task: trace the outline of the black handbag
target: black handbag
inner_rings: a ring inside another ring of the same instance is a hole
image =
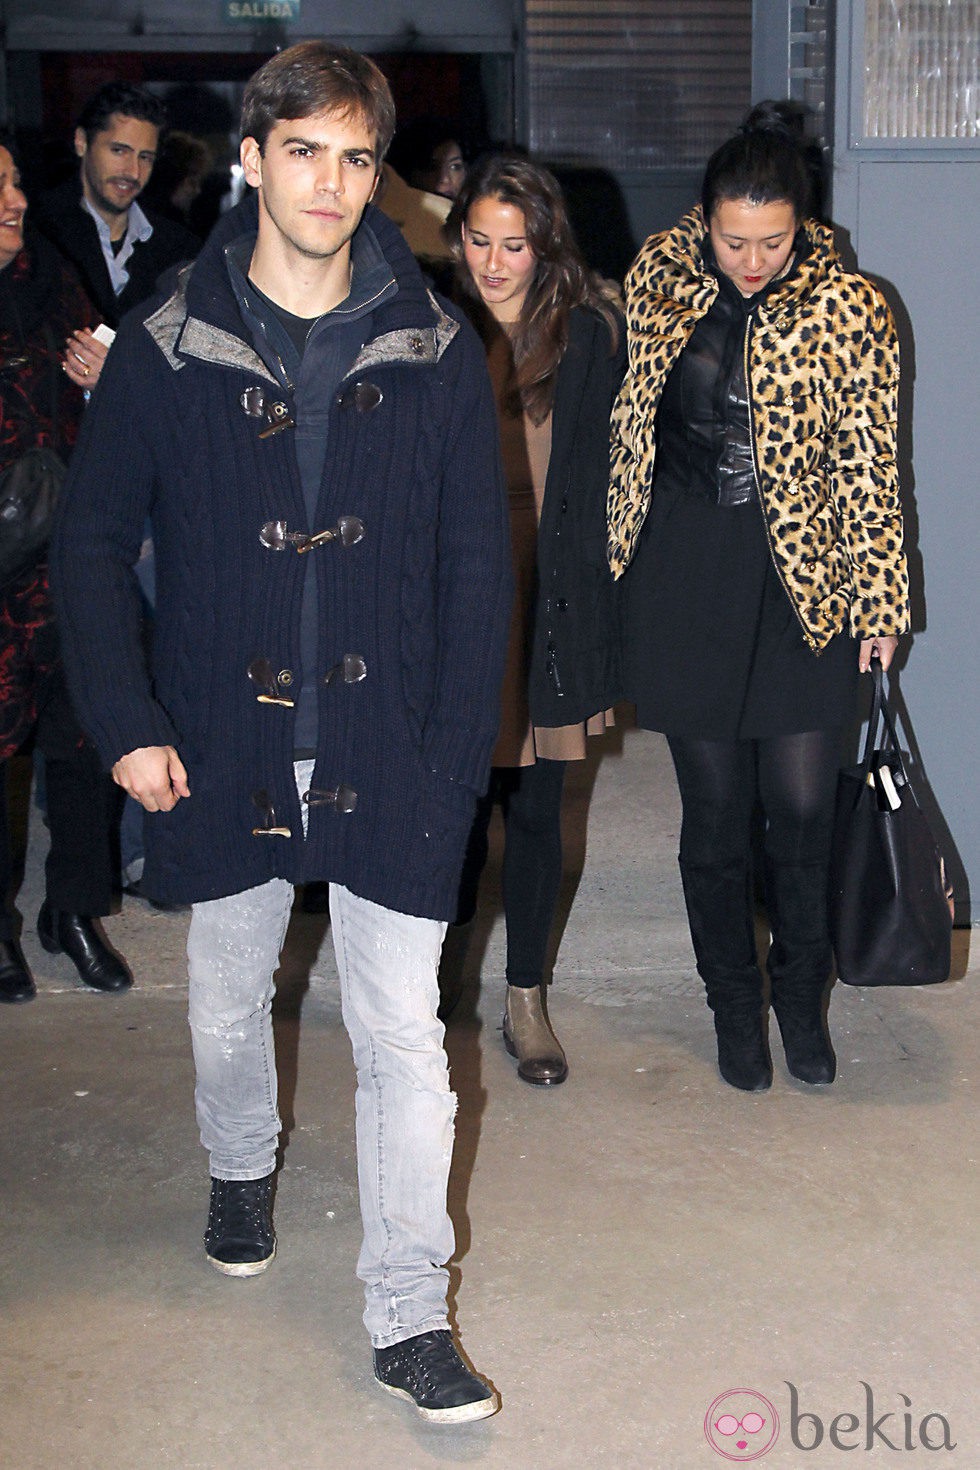
[[[65,464],[53,450],[38,446],[25,452],[0,474],[0,590],[7,587],[38,561],[50,536],[58,500],[67,472]]]
[[[882,668],[876,659],[871,665],[875,688],[861,765],[842,769],[839,775],[829,885],[830,926],[839,979],[847,985],[866,986],[935,984],[948,980],[951,954],[952,905],[943,860],[910,785],[885,694]],[[885,729],[879,746],[879,726]]]
[[[57,505],[67,473],[67,466],[53,448],[36,446],[23,452],[0,473],[0,591],[11,584],[38,562],[51,534]],[[57,360],[54,336],[46,323],[43,329],[48,348],[50,368],[50,418],[52,435],[58,436],[60,398],[60,366]],[[32,413],[29,423],[35,437],[39,437],[40,427]],[[25,400],[22,407],[30,409]]]

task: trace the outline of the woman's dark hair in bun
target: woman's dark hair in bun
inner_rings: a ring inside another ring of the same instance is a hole
[[[726,200],[744,199],[755,205],[783,202],[791,203],[798,221],[812,214],[815,203],[813,148],[805,136],[805,110],[800,104],[787,100],[766,100],[754,106],[737,132],[717,149],[708,161],[702,183],[701,202],[706,222],[710,221],[719,203]]]

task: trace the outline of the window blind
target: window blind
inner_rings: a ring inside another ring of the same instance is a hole
[[[581,0],[526,0],[531,151],[556,160],[605,166],[618,171],[700,167],[710,152],[735,128],[748,108],[751,94],[751,0]]]

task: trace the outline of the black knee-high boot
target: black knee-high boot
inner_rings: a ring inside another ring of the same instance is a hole
[[[836,1073],[836,1061],[827,1029],[824,1002],[832,965],[832,953],[827,924],[827,877],[825,864],[788,863],[767,857],[765,866],[768,910],[773,937],[767,964],[772,983],[772,1004],[783,1041],[788,1070],[794,1077],[812,1085],[833,1083]]]
[[[708,1004],[713,1013],[718,1047],[718,1066],[724,1080],[739,1090],[762,1091],[772,1084],[772,1068],[763,1028],[762,977],[757,963],[750,897],[748,865],[742,861],[724,865],[694,865],[681,861],[680,869],[698,972],[705,984]]]

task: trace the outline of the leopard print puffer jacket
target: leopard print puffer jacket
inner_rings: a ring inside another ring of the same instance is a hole
[[[908,630],[908,589],[896,460],[898,346],[893,319],[882,294],[865,278],[845,271],[827,229],[809,220],[805,226],[811,250],[785,282],[768,292],[749,321],[748,358],[754,462],[774,563],[799,618],[808,644],[817,652],[847,626],[856,639],[900,633]],[[703,264],[704,218],[698,206],[671,231],[649,238],[632,267],[626,282],[629,369],[612,416],[611,482],[608,505],[608,558],[614,577],[621,577],[630,561],[651,502],[655,454],[655,416],[667,375],[719,291],[717,279]]]

